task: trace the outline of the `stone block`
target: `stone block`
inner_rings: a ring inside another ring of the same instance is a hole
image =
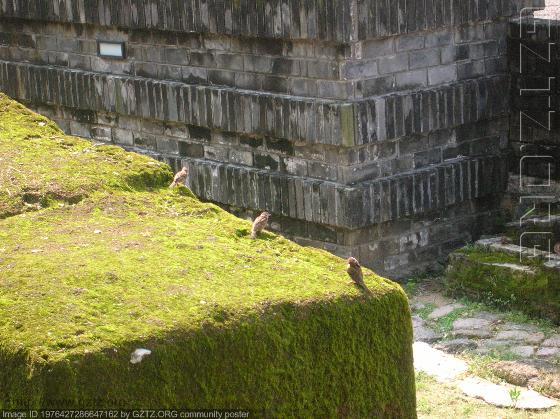
[[[113,139],[117,144],[125,146],[130,146],[134,145],[134,138],[132,133],[130,130],[118,128],[113,128],[113,133],[112,135]]]
[[[417,34],[404,35],[397,38],[396,43],[396,50],[400,52],[401,51],[405,51],[423,49],[425,45],[425,35],[421,33]]]
[[[448,65],[435,67],[428,69],[428,79],[429,85],[438,85],[452,82],[457,80],[457,66],[454,64]]]
[[[412,71],[396,74],[396,83],[397,89],[405,90],[409,90],[427,86],[427,69],[422,69],[420,70]]]
[[[253,164],[253,153],[249,151],[236,150],[232,149],[230,153],[229,159],[231,163],[244,165],[248,166],[252,166]]]
[[[457,64],[457,76],[458,80],[470,79],[478,77],[483,76],[485,72],[485,68],[484,61],[473,61],[462,63]]]
[[[426,34],[425,39],[425,47],[428,48],[438,47],[445,46],[449,45],[453,39],[453,32],[447,28],[446,30],[442,30]]]
[[[440,49],[430,49],[428,50],[414,51],[409,54],[410,60],[410,69],[414,69],[431,67],[436,66],[440,64]]]
[[[403,54],[394,55],[380,58],[378,61],[379,73],[382,74],[394,73],[408,70],[409,66],[408,54],[402,53]]]

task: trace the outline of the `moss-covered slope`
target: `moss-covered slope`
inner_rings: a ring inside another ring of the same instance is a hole
[[[168,190],[169,168],[150,159],[64,135],[49,122],[0,95],[0,231],[0,408],[23,407],[131,407],[246,408],[266,411],[269,416],[292,417],[415,417],[414,379],[411,348],[412,334],[408,302],[400,287],[366,270],[366,282],[374,294],[369,299],[347,281],[344,261],[325,252],[300,246],[267,232],[256,241],[247,236],[250,224],[193,197],[186,188]],[[138,347],[153,351],[141,363],[131,364],[130,355]]]
[[[143,189],[147,187],[160,186],[167,182],[172,175],[167,166],[146,157],[126,152],[118,147],[97,145],[85,140],[65,135],[55,124],[40,115],[30,112],[20,104],[0,94],[0,219],[26,211],[47,207],[59,202],[75,203],[97,191]]]

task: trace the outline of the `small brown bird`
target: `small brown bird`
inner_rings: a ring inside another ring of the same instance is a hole
[[[555,254],[560,256],[560,242],[557,242],[554,247],[554,252]]]
[[[251,237],[252,239],[256,239],[257,235],[263,230],[267,227],[269,219],[270,218],[271,214],[265,211],[265,212],[261,213],[254,221],[252,226]]]
[[[170,188],[172,188],[180,184],[184,184],[186,180],[188,175],[188,171],[187,167],[182,167],[181,171],[175,174],[173,181],[170,186]]]
[[[348,274],[356,285],[362,289],[365,293],[371,294],[371,292],[365,283],[363,279],[363,274],[361,266],[357,259],[351,256],[348,260],[347,271]]]

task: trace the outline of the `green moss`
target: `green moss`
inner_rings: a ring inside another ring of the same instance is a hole
[[[167,189],[171,169],[152,160],[111,147],[93,147],[91,143],[63,135],[49,122],[37,127],[32,122],[42,118],[0,96],[0,158],[10,162],[8,170],[0,169],[1,190],[10,184],[11,194],[0,195],[4,218],[0,222],[0,408],[27,407],[144,407],[235,408],[263,409],[276,417],[415,417],[414,373],[412,363],[412,330],[406,294],[397,285],[366,270],[365,279],[373,294],[370,299],[348,282],[344,261],[326,252],[297,245],[269,232],[256,241],[247,237],[250,225],[213,205],[197,201],[186,188]],[[28,212],[24,197],[31,181],[42,203]],[[141,347],[153,352],[139,364],[130,364],[130,352]],[[34,176],[17,175],[11,184],[14,168]],[[26,138],[26,125],[34,137]]]
[[[0,94],[0,183],[0,219],[13,215],[50,206],[60,203],[75,203],[97,190],[143,190],[159,187],[170,182],[171,172],[168,166],[143,156],[125,152],[121,148],[105,145],[95,145],[88,141],[74,137],[64,135],[56,125],[47,119],[26,109],[22,105],[10,100],[5,95]]]
[[[542,317],[556,323],[560,323],[560,284],[558,272],[543,267],[543,260],[537,258],[530,260],[524,260],[524,264],[530,267],[535,273],[513,271],[508,268],[492,265],[500,263],[520,264],[518,256],[500,252],[487,251],[477,247],[469,247],[461,250],[451,257],[451,261],[446,280],[446,288],[453,296],[467,296],[503,308],[519,310],[531,316]]]

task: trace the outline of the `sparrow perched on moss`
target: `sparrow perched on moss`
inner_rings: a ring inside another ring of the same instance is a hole
[[[364,291],[369,294],[371,294],[371,292],[365,283],[363,279],[363,274],[361,266],[357,259],[351,256],[348,260],[347,271],[348,274],[356,285]]]
[[[261,213],[254,221],[252,226],[251,237],[253,239],[255,239],[259,233],[267,227],[269,219],[271,214],[265,211],[265,212]]]
[[[557,242],[554,247],[554,252],[555,254],[560,256],[560,242]]]
[[[170,186],[170,188],[172,188],[180,184],[184,184],[186,180],[188,175],[188,171],[187,167],[182,167],[181,171],[175,174],[173,181]]]

